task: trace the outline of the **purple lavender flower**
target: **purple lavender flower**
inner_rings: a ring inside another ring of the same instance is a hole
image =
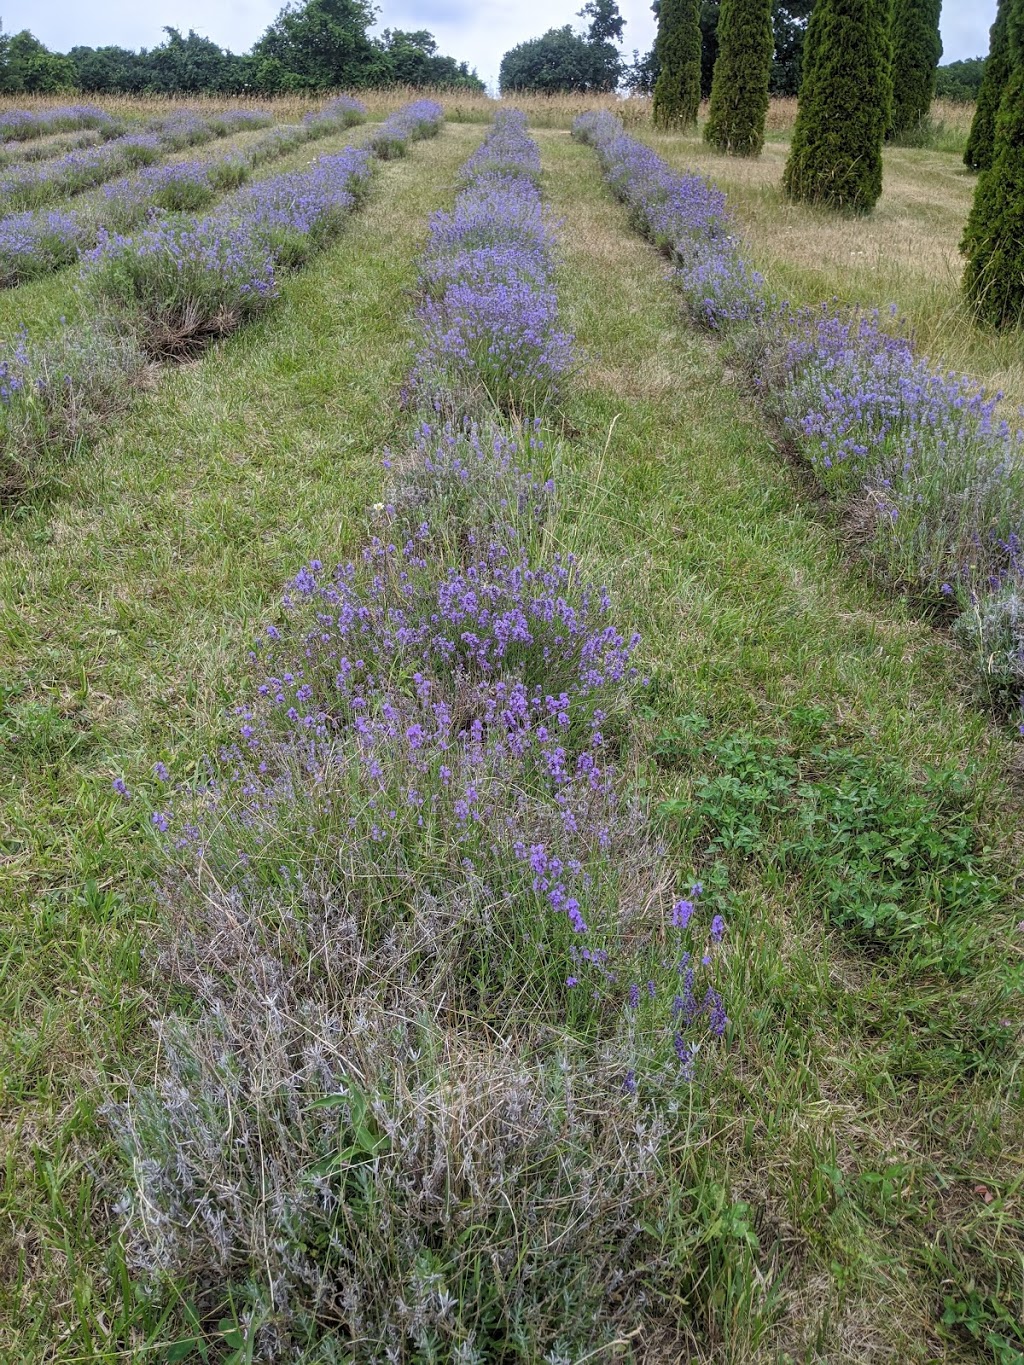
[[[682,898],[675,902],[672,908],[671,920],[673,927],[683,930],[687,928],[689,924],[694,911],[693,901]]]
[[[676,278],[692,318],[713,331],[729,323],[754,320],[764,312],[763,280],[742,258],[726,208],[724,194],[700,175],[678,175],[647,146],[624,133],[621,120],[604,110],[581,115],[572,126],[573,137],[595,148],[608,184],[629,209],[634,223],[677,267]]]
[[[433,215],[421,277],[426,298],[419,313],[423,336],[410,381],[410,390],[426,403],[462,405],[482,401],[501,410],[519,412],[544,406],[572,361],[572,338],[557,328],[557,302],[552,285],[552,244],[536,183],[540,155],[525,131],[525,118],[517,111],[504,111],[478,151],[463,165],[462,178],[465,183],[452,212]]]
[[[405,155],[409,142],[433,136],[438,133],[444,118],[444,108],[435,101],[425,99],[415,101],[387,117],[371,134],[368,145],[373,154],[383,161]]]

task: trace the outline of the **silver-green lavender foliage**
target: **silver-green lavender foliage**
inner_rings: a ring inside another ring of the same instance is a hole
[[[116,415],[127,408],[147,373],[147,360],[134,342],[99,321],[66,327],[47,343],[33,343],[24,331],[0,356],[0,498],[20,496],[44,479],[53,459],[71,454],[80,443],[97,438]]]
[[[615,752],[626,743],[638,637],[618,630],[611,596],[550,543],[558,499],[539,432],[422,423],[408,454],[389,458],[391,485],[362,556],[330,573],[314,561],[289,584],[284,625],[271,625],[252,657],[258,683],[237,710],[238,739],[209,764],[203,783],[171,791],[162,765],[155,772],[166,794],[151,815],[169,859],[164,885],[167,926],[157,977],[188,989],[187,1011],[157,1017],[160,1065],[108,1114],[133,1173],[122,1211],[130,1262],[159,1301],[183,1294],[212,1322],[232,1308],[254,1361],[564,1361],[600,1348],[680,1290],[673,1150],[689,1140],[698,1049],[728,1026],[711,974],[722,921],[703,927],[698,888],[680,897],[664,847]]]

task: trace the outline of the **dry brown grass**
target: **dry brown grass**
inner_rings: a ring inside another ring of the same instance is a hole
[[[158,96],[86,95],[81,98],[123,118],[163,114],[170,108],[193,108],[207,112],[248,105],[271,108],[281,122],[295,122],[310,110],[317,109],[336,93],[352,94],[367,106],[371,119],[380,119],[415,98],[437,98],[443,105],[450,122],[488,122],[499,102],[485,94],[449,89],[427,90],[398,85],[380,89],[312,94],[293,93],[279,96],[231,95]],[[510,101],[526,112],[534,126],[567,128],[582,111],[605,107],[619,114],[629,128],[650,123],[650,100],[643,97],[620,99],[613,95],[522,95]],[[38,109],[55,105],[60,96],[27,95],[0,95],[0,111],[12,108]]]
[[[932,103],[931,118],[933,124],[940,125],[952,135],[966,140],[974,112],[975,105],[936,98]],[[771,99],[765,129],[769,133],[790,133],[795,123],[798,102],[796,97],[780,97]],[[708,110],[705,103],[704,114]]]
[[[82,98],[122,117],[162,114],[170,107],[192,107],[209,111],[249,104],[272,108],[281,121],[294,121],[310,110],[318,108],[335,93],[350,93],[365,102],[372,118],[382,118],[411,99],[427,96],[441,100],[449,120],[475,122],[490,119],[498,102],[485,94],[449,89],[427,90],[398,85],[380,89],[311,94],[293,93],[275,96],[238,95],[228,96],[212,95],[172,96],[86,95]],[[651,99],[641,96],[567,94],[547,95],[525,94],[510,96],[508,102],[524,110],[535,127],[567,129],[580,113],[601,107],[619,114],[627,127],[637,128],[651,125]],[[937,99],[932,106],[932,121],[956,138],[966,139],[975,106]],[[797,99],[780,97],[771,99],[766,124],[768,135],[787,135],[795,124]],[[0,109],[48,107],[59,101],[55,95],[0,95]],[[707,115],[707,101],[702,104],[701,122]]]
[[[834,297],[868,307],[895,308],[912,328],[920,347],[941,368],[966,372],[1007,395],[1008,405],[1024,405],[1024,364],[1019,339],[977,328],[966,310],[960,292],[962,265],[959,245],[977,182],[955,154],[923,148],[892,147],[885,150],[883,194],[872,214],[853,218],[788,201],[782,190],[782,175],[789,144],[784,137],[769,138],[761,158],[750,160],[716,154],[696,135],[662,134],[648,128],[643,136],[674,168],[700,170],[724,190],[748,245],[748,254],[776,293],[800,305]]]

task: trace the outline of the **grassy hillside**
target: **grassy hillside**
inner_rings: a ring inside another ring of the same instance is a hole
[[[4,1126],[12,1168],[3,1188],[3,1262],[9,1268],[1,1356],[83,1358],[122,1337],[108,1298],[122,1293],[103,1268],[109,1213],[91,1191],[104,1138],[95,1114],[111,1083],[147,1064],[150,1038],[135,1003],[141,950],[155,913],[150,890],[153,850],[146,830],[110,790],[114,775],[143,778],[160,754],[190,770],[226,734],[225,708],[238,689],[247,647],[297,566],[314,555],[343,557],[365,531],[365,508],[380,495],[382,450],[395,433],[395,401],[411,357],[408,299],[428,215],[451,194],[455,170],[480,132],[455,130],[381,170],[374,195],[337,247],[307,272],[288,281],[274,314],[196,363],[166,373],[114,438],[73,463],[48,497],[7,517],[2,529],[3,693],[3,792]],[[61,1305],[70,1339],[61,1347],[53,1339],[53,1304]]]
[[[619,763],[652,813],[678,881],[702,880],[706,902],[728,925],[720,967],[730,1023],[724,1040],[708,1044],[668,1149],[672,1203],[650,1235],[663,1249],[643,1315],[582,1359],[729,1362],[1014,1362],[1022,1359],[1022,1196],[1020,794],[1018,743],[979,708],[953,643],[873,584],[801,473],[783,461],[723,351],[688,326],[662,263],[602,184],[592,152],[568,139],[570,101],[537,117],[544,195],[559,223],[559,322],[576,335],[577,363],[562,400],[542,418],[546,462],[564,496],[544,544],[579,556],[588,576],[611,587],[618,618],[641,631],[645,686],[621,727]],[[383,451],[407,440],[412,419],[398,403],[411,364],[418,263],[430,212],[452,205],[459,168],[483,135],[484,101],[453,102],[443,135],[379,170],[372,196],[333,247],[283,284],[281,301],[262,319],[191,363],[163,370],[118,429],[0,523],[0,1087],[5,1165],[0,1191],[0,1358],[21,1361],[246,1360],[245,1343],[224,1335],[185,1355],[195,1325],[183,1300],[155,1309],[135,1288],[118,1247],[116,1205],[126,1182],[102,1108],[155,1071],[153,951],[165,913],[152,887],[160,859],[147,817],[112,791],[113,778],[144,791],[158,760],[188,781],[234,732],[228,710],[248,686],[247,650],[302,564],[356,554],[384,491]],[[948,152],[892,149],[879,213],[850,224],[782,203],[783,130],[751,166],[710,156],[698,140],[640,132],[672,165],[703,168],[725,188],[768,282],[801,302],[834,294],[903,309],[932,353],[1024,396],[1024,377],[1013,349],[969,334],[954,302],[955,248],[971,185]],[[0,296],[5,337],[22,320],[44,329],[74,303],[72,271]]]

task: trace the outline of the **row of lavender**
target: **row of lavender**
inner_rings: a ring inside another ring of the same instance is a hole
[[[81,193],[121,174],[155,162],[163,155],[232,135],[247,129],[265,127],[274,120],[268,112],[252,109],[235,109],[203,117],[184,109],[152,122],[144,131],[124,133],[97,147],[78,149],[39,165],[17,167],[0,178],[0,212],[6,214],[51,203]]]
[[[955,634],[975,660],[984,687],[997,704],[1015,709],[1024,704],[1024,435],[998,416],[999,399],[965,376],[940,372],[916,352],[911,339],[887,329],[877,313],[864,314],[830,304],[795,310],[766,298],[762,280],[745,263],[720,192],[700,176],[675,174],[647,147],[626,135],[615,116],[603,112],[583,115],[574,126],[574,137],[595,147],[608,182],[629,209],[635,223],[677,264],[677,278],[692,317],[715,330],[735,321],[749,324],[744,342],[757,390],[812,468],[823,488],[870,523],[869,553],[878,570],[928,610],[937,610],[953,619]]]
[[[37,348],[23,338],[0,363],[0,496],[15,496],[32,485],[44,453],[66,453],[104,429],[112,414],[124,408],[150,360],[191,355],[264,311],[276,297],[280,272],[300,265],[335,238],[368,189],[372,168],[372,152],[351,147],[338,155],[319,158],[309,171],[271,177],[235,192],[205,219],[169,213],[134,235],[107,234],[83,262],[81,290],[93,320],[64,328],[54,341]],[[410,139],[438,131],[444,116],[440,104],[418,100],[407,130]]]
[[[530,470],[546,462],[539,421],[570,361],[572,340],[557,328],[551,233],[541,210],[538,155],[519,114],[506,112],[467,165],[454,211],[434,215],[422,270],[421,342],[410,389],[422,415],[410,450],[389,462],[392,490],[360,559],[329,572],[313,561],[289,584],[284,625],[270,626],[252,656],[257,681],[238,714],[238,739],[213,762],[201,787],[174,787],[161,763],[153,818],[167,855],[165,976],[190,989],[189,1015],[160,1017],[157,1077],[109,1115],[132,1167],[124,1240],[155,1297],[205,1293],[211,1318],[231,1300],[252,1360],[322,1359],[333,1341],[353,1360],[575,1359],[618,1336],[665,1265],[657,1226],[670,1202],[671,1151],[701,1035],[725,1032],[724,1007],[707,980],[710,952],[696,946],[695,892],[674,896],[665,852],[613,759],[635,695],[637,636],[620,633],[609,594],[556,547],[563,507],[553,482]],[[491,411],[487,425],[434,419],[437,411]]]
[[[0,167],[14,166],[45,161],[62,156],[71,151],[96,145],[105,139],[97,129],[82,129],[57,136],[45,141],[32,141],[26,142],[12,141],[0,143]],[[119,136],[128,131],[123,127],[108,130],[110,136]]]
[[[37,110],[11,109],[0,112],[0,142],[34,140],[56,133],[90,129],[94,129],[108,136],[117,136],[124,130],[122,122],[95,105],[61,105]]]
[[[366,114],[363,104],[345,95],[305,117],[301,124],[276,126],[261,138],[224,156],[148,167],[135,174],[104,184],[101,197],[83,208],[48,209],[10,215],[0,221],[0,287],[13,286],[64,267],[96,245],[102,231],[126,232],[155,211],[194,212],[210,204],[221,191],[244,184],[255,170],[307,143],[363,121]]]
[[[424,301],[419,312],[423,341],[411,376],[411,391],[426,405],[444,405],[455,415],[479,411],[482,405],[507,413],[538,410],[554,395],[571,359],[571,339],[557,329],[551,234],[545,222],[539,187],[540,155],[516,116],[500,118],[491,136],[462,169],[464,185],[452,213],[435,215],[420,277]]]
[[[157,220],[136,235],[104,234],[97,248],[87,255],[83,268],[83,286],[102,310],[116,309],[149,356],[164,358],[190,354],[261,313],[276,294],[278,272],[299,267],[338,235],[348,215],[366,196],[372,172],[374,135],[369,146],[319,158],[308,171],[284,174],[256,182],[227,197],[211,214],[198,220],[171,216]],[[394,114],[387,155],[394,155],[396,146],[437,134],[444,118],[441,105],[423,99]]]

